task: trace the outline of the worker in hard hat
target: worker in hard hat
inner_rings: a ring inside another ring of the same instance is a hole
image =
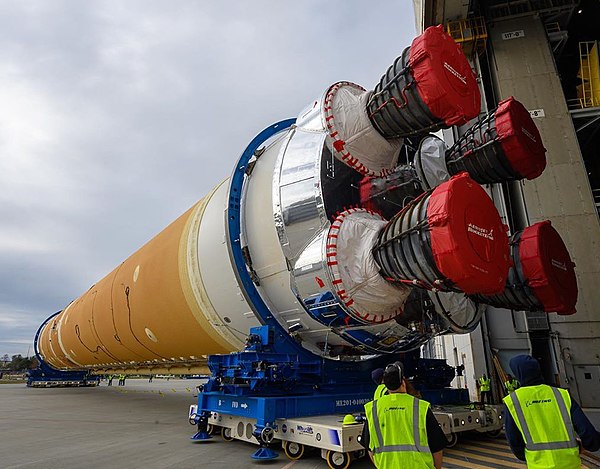
[[[371,377],[373,381],[377,386],[376,390],[375,390],[373,399],[377,399],[386,394],[387,394],[387,387],[383,384],[383,380],[384,368],[377,368],[371,372]]]
[[[366,404],[365,409],[367,422],[364,426],[361,441],[375,465],[379,469],[394,469],[404,467],[414,469],[419,468],[440,469],[442,465],[442,451],[447,444],[447,440],[430,408],[430,403],[407,394],[403,366],[399,361],[385,367],[383,381],[389,392]]]
[[[519,355],[510,360],[510,368],[522,386],[503,399],[506,405],[505,418],[505,434],[512,451],[517,458],[527,462],[527,468],[542,469],[559,468],[563,469],[582,468],[582,463],[579,454],[582,447],[589,451],[597,451],[600,447],[600,434],[585,415],[578,404],[565,389],[545,385],[538,360],[528,355]]]
[[[478,380],[479,389],[480,393],[481,399],[480,398],[482,404],[491,404],[491,379],[484,373]]]
[[[508,374],[507,373],[506,380],[504,383],[504,386],[508,394],[515,391],[519,386],[519,382],[512,375]]]

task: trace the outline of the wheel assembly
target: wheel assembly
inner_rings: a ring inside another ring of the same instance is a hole
[[[453,447],[457,444],[458,440],[458,435],[455,433],[451,433],[447,435],[446,436],[446,437],[448,441],[446,448],[451,448]]]
[[[328,450],[326,454],[326,459],[329,469],[347,469],[349,466],[351,461],[351,457],[349,453],[345,453]]]
[[[207,433],[210,435],[215,435],[219,433],[219,427],[211,424],[208,424],[207,427]]]
[[[234,437],[231,429],[230,428],[222,427],[221,432],[222,439],[229,442],[234,440]]]
[[[303,457],[305,453],[305,449],[306,449],[304,445],[296,442],[292,442],[284,441],[283,444],[283,449],[285,454],[289,459],[293,460],[297,460]]]

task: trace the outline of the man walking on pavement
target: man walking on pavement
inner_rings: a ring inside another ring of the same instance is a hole
[[[576,401],[572,399],[567,390],[549,386],[544,384],[540,366],[536,359],[528,355],[520,355],[511,359],[510,368],[522,386],[503,399],[507,409],[505,413],[505,433],[513,454],[519,459],[527,462],[528,468],[543,469],[557,468],[564,469],[578,469],[582,467],[579,454],[582,447],[589,451],[597,451],[600,447],[600,435],[585,415]]]
[[[406,381],[403,374],[403,366],[399,361],[387,366],[383,375],[383,382],[388,390],[388,394],[383,395],[365,405],[367,422],[364,426],[360,442],[369,453],[370,457],[378,469],[419,468],[442,469],[442,450],[447,444],[447,440],[430,408],[430,403],[407,394],[406,389]]]

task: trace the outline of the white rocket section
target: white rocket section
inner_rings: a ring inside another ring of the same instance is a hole
[[[201,219],[194,218],[193,222],[200,223],[197,242],[197,257],[190,259],[200,271],[200,277],[209,300],[217,314],[217,318],[207,318],[212,324],[216,332],[238,349],[243,347],[246,335],[250,328],[261,325],[241,292],[230,261],[226,238],[226,211],[229,180],[225,180],[213,194],[205,209]],[[195,271],[191,268],[190,275]],[[200,294],[197,289],[194,294]]]

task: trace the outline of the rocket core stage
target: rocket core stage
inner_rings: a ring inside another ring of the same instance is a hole
[[[507,279],[518,278],[529,309],[557,308],[562,313],[574,312],[577,293],[573,265],[559,236],[547,228],[527,231],[521,246],[532,246],[539,235],[552,240],[536,251],[532,278],[517,265],[509,247],[507,231],[489,195],[464,170],[479,181],[491,174],[494,181],[537,177],[545,165],[544,150],[535,125],[513,101],[476,123],[463,145],[418,153],[418,165],[397,166],[403,139],[478,119],[481,94],[467,58],[441,27],[428,28],[392,65],[372,92],[346,81],[332,85],[294,119],[269,126],[249,146],[234,174],[61,312],[45,321],[35,339],[38,356],[52,368],[95,371],[176,369],[194,373],[204,362],[203,356],[241,350],[251,327],[274,321],[286,337],[313,355],[343,362],[364,361],[376,355],[412,350],[438,334],[470,331],[478,324],[485,303],[510,307],[521,304],[505,291],[516,286]],[[378,202],[394,200],[396,208],[389,215]],[[560,302],[548,298],[548,290],[559,289]],[[542,288],[546,280],[557,279],[549,288]],[[393,184],[401,176],[411,184]]]

